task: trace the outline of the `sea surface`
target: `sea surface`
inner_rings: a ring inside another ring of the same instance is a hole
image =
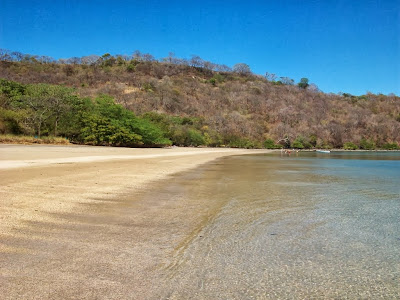
[[[185,199],[192,203],[199,203],[201,220],[195,224],[193,232],[184,238],[161,268],[165,281],[162,292],[163,299],[400,299],[400,152],[332,152],[328,154],[312,152],[300,152],[289,155],[284,154],[248,155],[223,158],[192,171],[183,173],[162,184],[148,196],[171,201]]]

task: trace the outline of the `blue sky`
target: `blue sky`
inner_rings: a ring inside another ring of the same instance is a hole
[[[172,51],[179,57],[190,58],[193,53],[213,62],[231,66],[240,62],[248,63],[254,73],[261,74],[268,72],[292,78],[297,82],[303,77],[307,77],[325,92],[346,92],[358,95],[370,92],[387,94],[392,92],[400,96],[400,0],[383,1],[355,0],[251,1],[217,1],[177,1],[173,0],[163,1],[100,1],[70,0],[60,1],[34,0],[28,1],[0,0],[0,48],[57,58],[109,53],[114,54],[131,54],[136,50],[153,54],[157,58],[165,57]]]

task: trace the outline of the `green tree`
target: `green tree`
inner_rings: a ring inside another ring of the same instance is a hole
[[[273,139],[269,138],[265,140],[263,144],[264,148],[269,149],[277,149],[281,148],[281,146],[276,144],[275,143]]]
[[[343,149],[348,150],[354,150],[358,149],[358,146],[355,144],[351,142],[345,142],[343,145]]]
[[[205,145],[205,140],[203,135],[197,130],[192,128],[188,128],[190,129],[187,129],[186,136],[185,144],[188,146],[196,146]]]
[[[382,148],[386,150],[399,150],[400,148],[398,144],[396,143],[386,143],[382,145]]]
[[[374,150],[376,147],[375,143],[371,140],[363,138],[362,138],[360,142],[360,149],[367,150]]]
[[[51,107],[49,103],[48,85],[44,84],[32,84],[26,86],[25,94],[17,98],[20,100],[13,103],[16,107],[24,109],[28,109],[30,112],[28,116],[27,122],[31,124],[34,129],[35,133],[40,138],[42,134],[42,130],[45,123],[52,115]]]
[[[81,138],[84,142],[96,145],[134,146],[157,146],[172,144],[164,135],[160,128],[146,119],[136,117],[132,112],[115,103],[113,98],[103,95],[96,98],[91,109],[88,109],[82,116],[82,123]]]
[[[313,145],[302,136],[298,136],[293,142],[291,146],[294,148],[301,149],[310,149],[312,146]]]
[[[298,87],[303,88],[301,89],[306,89],[309,85],[309,79],[307,78],[301,78],[300,82],[298,83]]]

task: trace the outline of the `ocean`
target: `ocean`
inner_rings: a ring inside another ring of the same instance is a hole
[[[191,171],[179,174],[158,186],[157,190],[149,193],[146,197],[163,199],[167,201],[184,200],[188,203],[188,209],[198,210],[201,220],[193,225],[193,231],[183,238],[160,269],[164,277],[162,298],[175,299],[353,299],[400,299],[400,152],[332,152],[328,154],[309,152],[287,154],[248,155],[223,158]]]

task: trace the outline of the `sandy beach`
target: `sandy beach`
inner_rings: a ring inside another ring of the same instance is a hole
[[[169,253],[177,246],[200,220],[204,212],[194,211],[184,200],[171,203],[154,199],[145,202],[140,199],[140,193],[155,186],[157,181],[167,179],[176,174],[224,156],[268,152],[263,150],[188,148],[139,149],[78,146],[9,145],[0,145],[0,252],[0,294],[3,299],[150,299],[157,296],[156,290],[162,288],[162,265],[167,262]]]

